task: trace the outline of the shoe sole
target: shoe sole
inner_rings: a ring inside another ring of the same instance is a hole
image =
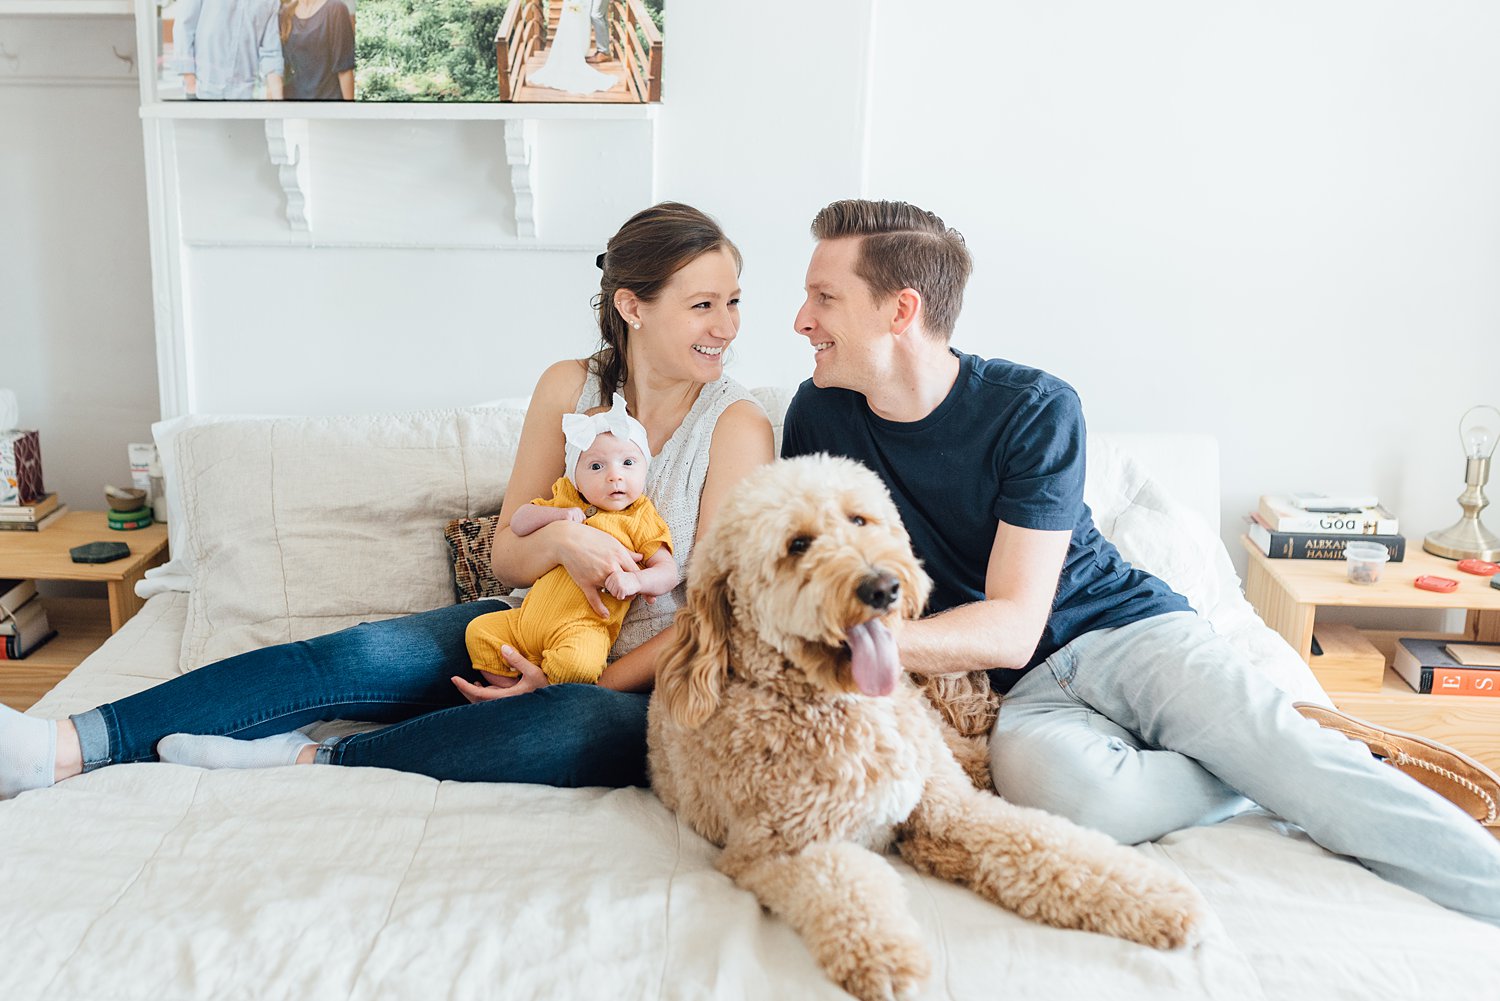
[[[1325,727],[1345,734],[1366,744],[1382,744],[1394,737],[1422,746],[1460,762],[1487,782],[1488,790],[1478,783],[1445,769],[1404,756],[1418,768],[1434,769],[1475,794],[1488,805],[1488,817],[1475,818],[1483,827],[1500,831],[1500,815],[1497,811],[1497,804],[1500,800],[1500,777],[1486,766],[1462,752],[1423,736],[1390,728],[1380,727],[1318,703],[1296,702],[1292,705],[1301,715]],[[1377,754],[1372,746],[1371,753],[1405,773],[1405,762],[1392,759],[1389,754]]]

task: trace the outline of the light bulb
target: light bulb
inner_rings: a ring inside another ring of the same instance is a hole
[[[1491,457],[1497,443],[1496,428],[1500,428],[1500,411],[1493,407],[1481,405],[1472,408],[1465,413],[1460,423],[1460,434],[1467,459],[1483,459]]]

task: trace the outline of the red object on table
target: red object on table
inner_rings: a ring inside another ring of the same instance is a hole
[[[1457,563],[1457,567],[1460,571],[1481,576],[1490,576],[1500,573],[1500,564],[1472,558],[1462,560]]]
[[[1414,579],[1414,586],[1420,589],[1443,593],[1451,592],[1457,589],[1459,582],[1456,580],[1439,576],[1423,574]]]

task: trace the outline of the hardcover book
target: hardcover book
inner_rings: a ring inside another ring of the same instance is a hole
[[[1500,668],[1500,645],[1492,644],[1468,644],[1453,642],[1445,645],[1445,650],[1455,661],[1465,666],[1472,666]]]
[[[1399,520],[1382,506],[1342,511],[1310,511],[1297,505],[1287,495],[1261,495],[1258,512],[1269,530],[1276,532],[1330,535],[1399,535]]]
[[[9,613],[13,613],[37,594],[35,581],[27,579],[0,579],[0,618]]]
[[[35,430],[0,430],[0,504],[13,505],[29,505],[45,495],[42,473],[39,433]]]
[[[37,500],[34,504],[24,505],[0,505],[0,521],[27,521],[34,522],[39,520],[57,508],[59,504],[58,496],[54,491]]]
[[[0,520],[0,531],[40,531],[49,527],[68,512],[68,504],[61,504],[49,514],[37,521],[14,521]]]
[[[1450,641],[1401,638],[1397,643],[1392,667],[1417,693],[1500,697],[1500,667],[1464,666],[1449,654],[1447,649],[1456,646],[1492,646],[1484,643],[1457,643]]]
[[[50,631],[28,644],[24,638],[16,636],[7,636],[0,640],[0,661],[24,659],[57,635],[56,631]]]
[[[1382,544],[1388,549],[1390,562],[1403,562],[1407,539],[1400,535],[1354,535],[1331,533],[1293,533],[1271,531],[1256,514],[1249,518],[1247,534],[1251,540],[1269,559],[1285,559],[1343,560],[1345,547],[1350,540]]]
[[[21,637],[21,642],[28,645],[34,643],[37,638],[51,631],[43,603],[34,598],[15,611],[0,614],[0,637]]]

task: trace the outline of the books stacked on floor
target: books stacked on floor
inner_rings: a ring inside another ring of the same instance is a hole
[[[1393,659],[1393,669],[1418,693],[1500,697],[1500,644],[1471,641],[1400,638]]]
[[[1247,536],[1270,559],[1343,560],[1345,546],[1351,541],[1378,543],[1388,548],[1391,562],[1402,562],[1407,542],[1399,532],[1399,520],[1372,495],[1328,495],[1307,493],[1261,495],[1257,509],[1248,516]]]
[[[44,607],[38,597],[35,582],[30,580],[0,580],[0,661],[23,659],[57,634],[50,626]]]
[[[55,492],[45,494],[31,504],[12,504],[0,505],[0,531],[39,531],[46,528],[64,515],[68,506],[59,502],[58,496]]]

